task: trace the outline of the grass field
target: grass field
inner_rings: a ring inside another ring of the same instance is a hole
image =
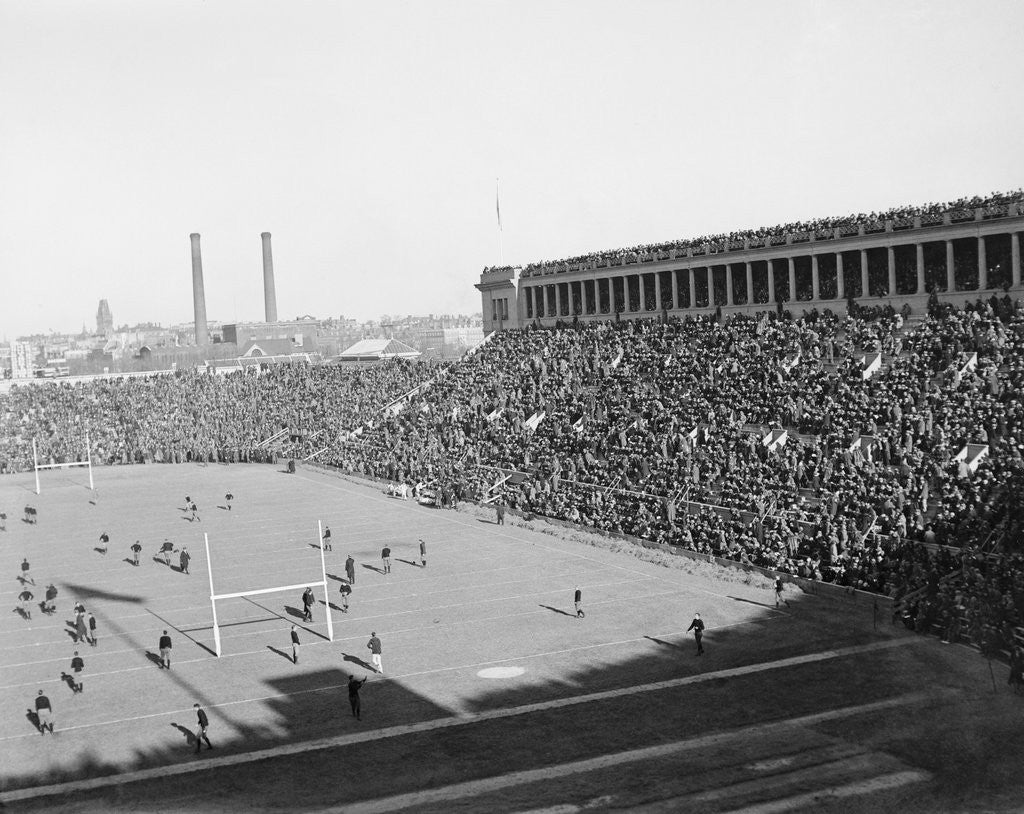
[[[291,476],[272,466],[179,466],[99,468],[93,495],[83,473],[47,473],[36,497],[31,476],[0,478],[0,509],[9,515],[0,543],[7,607],[0,630],[1,801],[11,811],[231,811],[235,810],[452,811],[959,811],[1018,810],[1024,802],[1020,736],[1024,699],[1006,692],[1004,667],[996,665],[996,692],[986,662],[968,650],[908,635],[860,610],[820,598],[790,593],[791,607],[776,610],[768,584],[681,560],[666,567],[627,549],[544,528],[542,523],[497,526],[481,510],[439,511],[383,496],[374,486],[307,470]],[[302,623],[300,590],[218,602],[223,656],[215,657],[204,536],[208,533],[217,594],[321,580],[317,520],[332,527],[334,550],[325,552],[330,609],[320,589],[313,623]],[[97,616],[99,645],[75,644],[70,623],[75,599]],[[29,712],[39,688],[53,701],[57,733],[40,737]],[[31,562],[36,598],[31,620],[17,612],[21,557]],[[192,552],[190,575],[168,567],[154,554],[165,539]],[[208,709],[213,750],[194,754],[195,701]],[[338,593],[348,553],[358,562],[350,611],[341,613]],[[349,675],[366,676],[361,722],[350,716],[345,686]],[[85,659],[84,692],[75,694],[64,678],[76,647]],[[383,640],[383,677],[369,672],[366,642],[374,630]],[[702,658],[683,631],[698,610],[708,626]],[[165,628],[174,640],[172,670],[161,670],[155,653]],[[58,587],[57,613],[47,617],[37,606],[49,581]],[[288,631],[293,623],[301,629],[300,663],[292,664]],[[393,550],[393,572],[380,573],[380,548],[387,542]],[[572,592],[582,588],[586,619],[574,618]],[[144,548],[139,568],[131,565],[129,546],[138,538]],[[24,504],[38,508],[38,524],[21,522]],[[201,507],[197,522],[183,508],[186,493]],[[427,568],[419,566],[417,539],[428,542]],[[108,555],[95,550],[102,531],[111,536]],[[333,614],[334,642],[328,641],[326,613]]]

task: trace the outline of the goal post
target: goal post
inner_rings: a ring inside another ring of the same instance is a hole
[[[329,641],[334,642],[333,623],[322,540],[322,523],[318,519],[318,528],[321,532],[319,540],[321,565],[321,579],[317,581],[278,586],[220,594],[215,593],[208,533],[203,534],[208,570],[215,651],[218,658],[222,655],[222,645],[217,614],[217,601],[304,589],[305,587],[320,586],[324,591],[327,628],[327,637]]]
[[[65,469],[76,467],[88,467],[89,487],[90,491],[95,491],[91,461],[91,446],[88,433],[85,433],[85,460],[71,462],[50,464],[40,464],[39,459],[36,438],[32,438],[33,457],[35,481],[35,495],[41,494],[40,470]]]

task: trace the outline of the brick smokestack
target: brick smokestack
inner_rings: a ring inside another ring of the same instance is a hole
[[[191,245],[193,292],[195,328],[195,340],[197,345],[202,346],[209,344],[203,275],[200,242],[200,235],[193,232],[190,236]]]
[[[263,272],[265,307],[265,316],[267,324],[278,322],[273,262],[271,247],[271,234],[264,231],[261,235],[262,242]]]

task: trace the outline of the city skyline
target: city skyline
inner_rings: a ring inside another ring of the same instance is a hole
[[[636,3],[398,3],[393,5],[160,2],[137,6],[118,3],[6,2],[0,8],[0,136],[6,148],[0,158],[0,335],[78,331],[103,296],[121,323],[192,321],[189,233],[202,235],[207,313],[212,322],[259,320],[264,311],[260,233],[273,233],[278,308],[281,316],[343,314],[367,321],[383,313],[477,313],[481,300],[473,286],[484,266],[535,262],[605,249],[1015,188],[1024,185],[1024,157],[1015,142],[1024,122],[1014,74],[1007,63],[1024,10],[1016,3],[792,4],[779,8],[751,2],[712,7],[647,1]]]

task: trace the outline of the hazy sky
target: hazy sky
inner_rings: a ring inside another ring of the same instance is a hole
[[[263,319],[260,231],[273,233],[279,317],[477,312],[481,305],[474,285],[483,266],[498,262],[494,179],[500,177],[504,261],[520,264],[600,249],[1024,186],[1024,87],[1020,67],[1024,2],[685,2],[678,0],[491,2],[217,2],[0,0],[0,336],[94,326],[98,298],[108,298],[116,324],[192,320],[189,232],[202,234],[207,310],[211,320]]]

